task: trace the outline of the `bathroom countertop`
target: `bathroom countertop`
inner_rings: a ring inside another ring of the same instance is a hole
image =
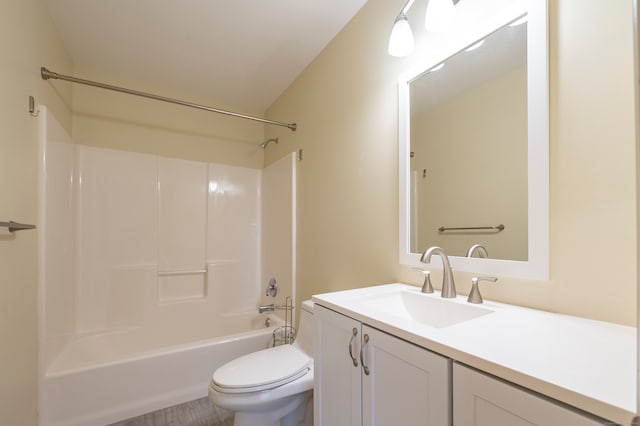
[[[479,306],[494,312],[453,325],[438,328],[372,308],[361,301],[400,291],[420,293],[420,288],[404,284],[388,284],[379,286],[315,295],[312,301],[386,332],[460,362],[606,419],[625,425],[631,423],[636,407],[636,328],[488,301]],[[467,304],[465,296],[458,296],[452,303]],[[438,292],[423,296],[440,298]]]

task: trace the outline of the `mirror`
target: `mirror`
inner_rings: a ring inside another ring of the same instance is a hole
[[[525,17],[505,26],[409,82],[410,98],[410,251],[416,253],[434,245],[442,247],[451,256],[465,256],[475,244],[483,245],[471,255],[502,259],[527,261],[527,79],[526,58],[527,25]]]
[[[448,54],[431,57],[421,66],[403,75],[399,83],[400,143],[400,262],[421,268],[419,256],[428,246],[441,246],[449,256],[453,269],[534,279],[546,279],[548,275],[548,102],[546,2],[529,2],[529,10],[509,10],[489,25],[466,26],[464,34],[448,46]],[[485,250],[475,250],[473,257],[467,257],[469,249],[478,244]]]

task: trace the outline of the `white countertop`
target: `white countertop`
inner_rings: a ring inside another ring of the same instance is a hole
[[[314,302],[425,348],[606,419],[626,425],[630,424],[636,410],[636,328],[487,301],[478,306],[494,310],[490,314],[443,328],[437,328],[372,308],[361,300],[395,292],[399,290],[420,293],[420,288],[404,284],[388,284],[379,286],[316,295],[312,297]],[[451,303],[467,304],[465,296],[460,296]],[[438,292],[424,297],[441,298]]]

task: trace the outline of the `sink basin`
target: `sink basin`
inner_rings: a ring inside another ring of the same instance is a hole
[[[437,328],[444,328],[485,315],[492,313],[492,310],[475,305],[461,303],[431,295],[407,291],[399,291],[388,294],[378,295],[361,301],[362,306],[382,312],[386,314],[417,322]]]

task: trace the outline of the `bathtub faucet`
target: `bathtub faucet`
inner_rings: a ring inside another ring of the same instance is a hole
[[[274,304],[270,304],[268,305],[263,305],[258,307],[259,314],[260,313],[262,313],[266,311],[273,311],[275,310],[275,306]]]

